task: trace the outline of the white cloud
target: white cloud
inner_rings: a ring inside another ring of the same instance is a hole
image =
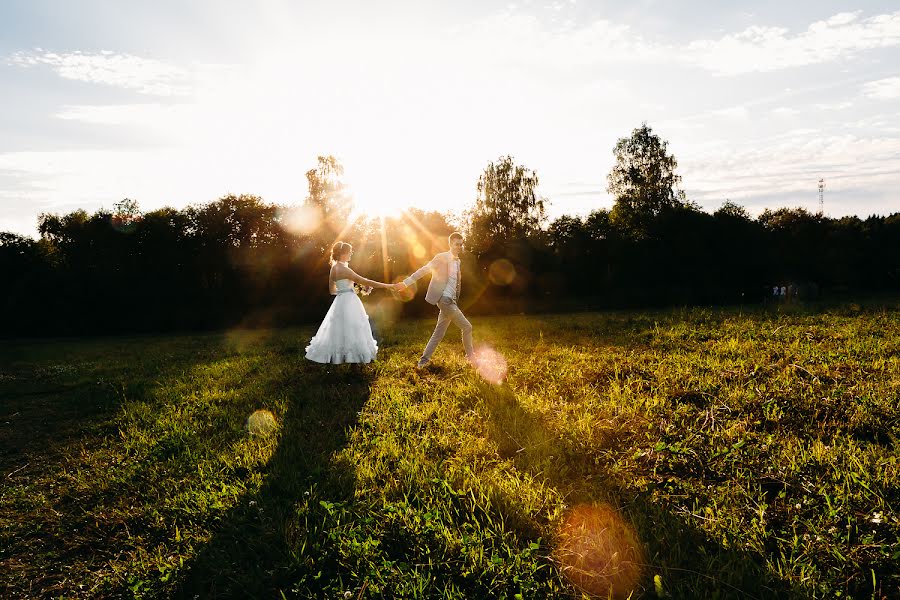
[[[455,59],[469,52],[469,63],[486,65],[519,65],[529,68],[547,68],[562,72],[602,65],[645,63],[661,66],[684,65],[699,67],[719,75],[736,75],[754,72],[764,72],[829,62],[849,57],[866,50],[900,46],[900,11],[859,19],[859,13],[839,13],[827,19],[811,23],[805,30],[795,34],[785,27],[755,25],[717,39],[703,39],[680,45],[646,39],[627,25],[601,19],[584,24],[559,26],[552,20],[512,9],[455,31],[454,45]]]
[[[238,131],[241,125],[230,116],[225,117],[219,107],[194,102],[172,104],[150,103],[95,105],[63,105],[53,116],[62,120],[79,122],[91,126],[115,128],[118,136],[127,136],[129,149],[141,148],[152,149],[162,145],[170,147],[199,147],[208,141],[208,147],[214,150],[223,148],[223,140],[233,131]]]
[[[50,66],[63,78],[130,89],[143,94],[163,96],[184,95],[188,93],[188,72],[182,68],[151,59],[108,51],[92,54],[79,52],[59,53],[49,52],[38,49],[33,52],[17,52],[7,59],[9,64],[23,67]]]
[[[665,60],[667,50],[663,46],[646,40],[634,33],[628,25],[619,24],[606,20],[596,20],[583,26],[549,27],[538,17],[524,14],[506,13],[484,19],[470,27],[459,30],[456,47],[469,52],[478,59],[475,63],[486,61],[491,62],[498,61],[566,69],[602,64],[612,64],[622,62]]]
[[[891,99],[900,98],[900,77],[893,77],[869,82],[863,86],[863,94],[868,97],[878,99]]]
[[[746,120],[749,116],[749,111],[746,106],[740,105],[742,106],[737,106],[713,110],[711,113],[713,116],[732,120]]]
[[[840,198],[842,193],[867,190],[871,195],[897,179],[900,137],[864,137],[853,134],[830,135],[814,130],[799,129],[773,137],[750,140],[740,146],[725,142],[697,149],[680,160],[684,185],[689,197],[713,208],[727,198],[771,206],[771,197],[782,197],[793,206],[807,204],[807,208],[816,209],[816,183],[821,176],[825,178],[832,198]]]
[[[162,122],[175,120],[185,115],[184,105],[166,105],[149,103],[141,104],[113,105],[65,105],[55,116],[60,119],[81,121],[86,123],[112,125],[144,125],[158,127]]]
[[[747,122],[750,117],[750,105],[738,105],[706,110],[695,114],[657,121],[656,124],[660,131],[695,131],[711,127],[721,127],[724,120],[726,125]],[[696,134],[685,134],[690,137]]]
[[[783,106],[772,109],[772,113],[777,116],[784,117],[789,117],[794,116],[800,113],[800,110],[792,107],[785,107]]]
[[[13,174],[22,181],[31,183],[12,189],[0,189],[0,203],[7,197],[13,202],[27,201],[37,212],[61,212],[77,207],[91,212],[104,205],[108,207],[125,197],[138,198],[143,209],[153,209],[168,203],[183,204],[211,200],[229,189],[228,168],[215,170],[210,162],[190,151],[168,148],[161,148],[154,150],[73,150],[27,151],[0,153],[0,173]],[[230,188],[240,192],[254,189],[237,185]]]
[[[842,13],[839,13],[831,17],[823,23],[827,26],[833,26],[831,27],[846,25],[855,21],[858,17],[858,13],[850,12],[846,12]],[[817,22],[815,26],[823,22]]]
[[[853,107],[853,103],[849,101],[839,101],[841,102],[821,103],[817,103],[812,106],[818,110],[829,111],[838,111]]]
[[[900,45],[900,11],[859,20],[858,13],[840,13],[826,20],[812,23],[804,32],[791,36],[788,29],[779,27],[752,26],[739,33],[729,34],[718,39],[693,41],[682,51],[681,58],[685,61],[721,75],[735,75],[753,72],[762,72],[828,62],[866,50]]]

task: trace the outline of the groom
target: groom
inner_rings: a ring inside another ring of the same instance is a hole
[[[460,256],[464,246],[464,238],[460,233],[454,232],[448,238],[450,250],[436,255],[431,261],[406,278],[402,283],[402,289],[411,286],[414,282],[430,272],[431,278],[425,297],[427,302],[437,306],[440,310],[434,332],[429,340],[417,365],[421,369],[428,365],[435,350],[447,331],[451,321],[461,330],[466,357],[470,364],[474,364],[475,358],[472,339],[472,326],[458,306],[461,284]]]

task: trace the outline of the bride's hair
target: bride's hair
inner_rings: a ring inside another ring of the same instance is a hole
[[[343,241],[339,241],[332,245],[330,260],[328,264],[333,265],[346,253],[352,250],[352,245]]]

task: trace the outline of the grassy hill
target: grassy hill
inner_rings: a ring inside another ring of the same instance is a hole
[[[474,319],[476,341],[495,351],[490,373],[477,373],[464,364],[458,336],[452,328],[429,371],[412,368],[434,323],[414,320],[383,328],[379,361],[367,366],[324,366],[305,362],[302,353],[313,329],[227,332],[199,335],[9,342],[0,349],[0,584],[3,597],[149,597],[508,598],[573,597],[609,589],[609,582],[637,576],[634,598],[900,597],[900,450],[900,311],[848,308],[818,314],[702,311],[604,313]]]

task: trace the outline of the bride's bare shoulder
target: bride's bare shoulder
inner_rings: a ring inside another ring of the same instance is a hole
[[[331,268],[331,278],[335,280],[343,278],[347,278],[352,271],[349,267],[343,264],[339,263],[335,263]]]

